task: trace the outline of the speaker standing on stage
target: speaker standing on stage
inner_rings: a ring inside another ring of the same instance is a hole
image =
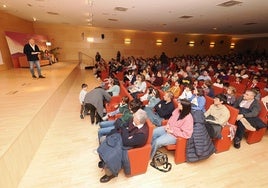
[[[39,55],[40,51],[38,47],[35,43],[34,39],[31,38],[28,43],[28,44],[25,45],[23,50],[24,54],[26,54],[28,62],[29,62],[30,66],[30,71],[32,75],[33,78],[36,78],[34,71],[34,63],[36,66],[39,78],[46,78],[41,74],[41,70],[39,60],[38,53]]]

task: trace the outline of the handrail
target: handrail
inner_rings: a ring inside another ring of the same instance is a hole
[[[94,67],[95,61],[94,61],[95,59],[87,54],[86,54],[82,52],[78,52],[79,60],[79,64],[81,68],[84,67]]]

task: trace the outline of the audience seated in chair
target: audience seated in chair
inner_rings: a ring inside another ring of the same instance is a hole
[[[227,100],[225,95],[223,94],[219,94],[215,96],[214,100],[214,104],[212,104],[204,114],[205,116],[205,125],[208,132],[208,133],[212,139],[216,138],[217,139],[221,139],[222,137],[221,133],[223,126],[225,126],[230,116],[230,113],[228,109],[225,105]]]
[[[147,117],[146,112],[140,109],[133,115],[133,119],[128,122],[126,127],[119,127],[115,129],[110,134],[100,145],[97,150],[99,154],[101,160],[99,163],[99,167],[104,168],[105,175],[100,178],[100,183],[105,183],[109,181],[113,178],[117,176],[122,167],[127,175],[131,173],[130,164],[128,158],[128,154],[127,149],[143,147],[147,142],[149,135],[149,127],[146,121]]]
[[[175,109],[173,101],[173,93],[171,92],[166,92],[164,96],[164,99],[160,101],[160,102],[155,105],[153,109],[148,107],[145,107],[144,109],[147,113],[148,117],[152,122],[154,124],[157,126],[161,126],[162,122],[162,120],[170,118],[174,109]]]
[[[153,132],[152,149],[151,154],[151,158],[153,157],[156,152],[160,147],[165,146],[172,144],[176,144],[177,138],[180,137],[187,139],[187,138],[191,137],[193,130],[193,119],[191,113],[191,104],[188,100],[184,99],[183,99],[178,102],[178,107],[172,112],[172,116],[169,119],[166,125],[159,127],[155,128]]]
[[[256,98],[255,100],[256,93],[254,89],[248,89],[250,90],[246,90],[246,91],[243,96],[242,96],[235,102],[233,106],[239,109],[239,113],[237,117],[237,129],[234,140],[234,147],[238,149],[240,148],[242,137],[243,137],[246,130],[251,131],[255,131],[262,128],[266,127],[266,126],[261,120],[258,116],[261,110],[261,107],[259,102]]]

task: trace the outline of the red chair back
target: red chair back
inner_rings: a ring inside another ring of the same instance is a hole
[[[214,94],[217,95],[223,93],[224,93],[224,88],[222,88],[212,85],[213,91],[214,89]]]
[[[205,109],[208,110],[211,105],[214,104],[214,99],[210,97],[205,95],[206,102],[205,105]]]

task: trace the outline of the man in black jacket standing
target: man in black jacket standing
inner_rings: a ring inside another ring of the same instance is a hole
[[[46,78],[41,74],[41,70],[39,60],[38,53],[39,55],[40,51],[33,38],[30,38],[28,44],[25,45],[23,51],[24,53],[27,57],[27,59],[30,65],[30,71],[32,75],[33,78],[38,78],[35,76],[34,69],[34,63],[36,66],[39,78]]]

